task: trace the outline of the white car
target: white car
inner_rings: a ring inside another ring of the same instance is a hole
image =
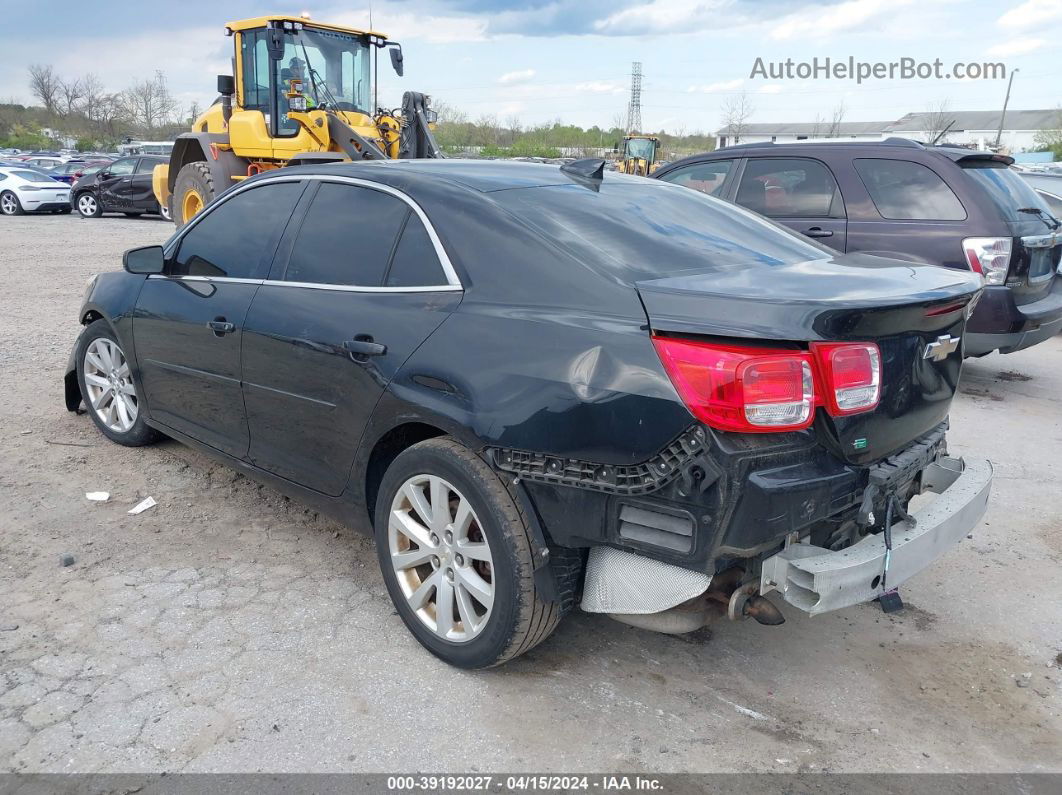
[[[23,167],[0,167],[0,214],[9,216],[22,214],[26,212],[46,211],[66,213],[71,213],[69,186],[41,172]]]

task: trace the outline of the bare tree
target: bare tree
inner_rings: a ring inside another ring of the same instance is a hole
[[[745,91],[739,95],[729,97],[724,103],[721,110],[723,129],[728,138],[728,143],[732,145],[739,143],[747,128],[748,121],[755,111]]]
[[[187,113],[188,117],[187,122],[190,126],[196,121],[203,112],[201,107],[197,101],[193,101],[189,107]]]
[[[516,139],[522,131],[522,124],[518,115],[514,114],[509,114],[505,120],[505,127],[509,130],[510,146],[514,145]]]
[[[131,122],[146,132],[154,130],[162,126],[173,117],[177,110],[177,103],[169,93],[164,74],[160,71],[156,71],[155,76],[151,79],[134,84],[123,93],[122,98],[125,110]]]
[[[922,116],[922,129],[927,143],[934,143],[938,138],[945,139],[946,135],[945,131],[953,120],[953,115],[949,111],[949,102],[946,98],[927,107],[927,111]]]
[[[75,78],[70,80],[60,78],[58,79],[61,104],[61,111],[64,116],[68,116],[80,110],[80,106],[85,94],[84,80]]]
[[[82,78],[83,97],[81,101],[81,113],[95,125],[97,133],[106,137],[113,137],[117,135],[119,125],[125,118],[125,111],[124,104],[120,95],[107,91],[97,76],[93,74],[89,74]]]
[[[61,94],[61,81],[54,71],[51,65],[34,64],[29,67],[30,87],[33,96],[37,98],[49,112],[54,113],[58,112],[58,104]]]
[[[840,135],[841,125],[846,114],[846,107],[843,98],[838,105],[833,111],[831,120],[826,132],[827,137],[837,137]]]

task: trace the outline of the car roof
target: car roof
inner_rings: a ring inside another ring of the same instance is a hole
[[[455,159],[446,158],[345,163],[315,164],[284,169],[285,172],[295,172],[356,177],[393,185],[399,182],[428,184],[444,182],[463,186],[481,192],[571,184],[575,178],[562,171],[560,166],[519,161]],[[644,178],[632,177],[614,172],[606,172],[604,180],[610,183],[619,181],[641,183]],[[276,174],[275,170],[261,175]]]

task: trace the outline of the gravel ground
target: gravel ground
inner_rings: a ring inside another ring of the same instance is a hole
[[[996,467],[995,491],[985,521],[961,547],[905,587],[906,611],[889,617],[870,605],[808,620],[789,610],[783,627],[727,623],[684,639],[657,635],[576,611],[544,645],[500,670],[472,673],[450,669],[420,649],[390,607],[369,540],[174,442],[132,450],[106,442],[87,419],[63,407],[62,378],[85,281],[93,272],[120,267],[121,250],[165,240],[171,225],[152,218],[0,217],[0,268],[8,282],[0,316],[0,361],[4,374],[0,430],[0,771],[591,771],[1062,771],[1062,536],[1058,452],[1062,447],[1062,337],[1023,353],[969,362],[953,414],[952,451],[991,457]],[[125,512],[147,495],[159,505],[136,517]],[[84,494],[109,490],[110,502],[90,504]],[[64,553],[77,562],[61,568]]]

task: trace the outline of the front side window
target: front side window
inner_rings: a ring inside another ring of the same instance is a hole
[[[964,220],[967,216],[965,209],[952,190],[937,173],[923,165],[912,161],[868,158],[854,160],[854,166],[882,218],[893,220]]]
[[[270,60],[264,31],[243,33],[241,41],[241,57],[243,108],[269,112],[269,86]]]
[[[827,167],[817,160],[798,158],[762,158],[749,161],[742,175],[736,198],[736,203],[769,217],[843,217],[843,206],[835,179]]]
[[[408,204],[393,196],[367,187],[326,182],[322,184],[307,211],[305,219],[295,241],[284,277],[286,281],[346,286],[381,286],[398,235],[408,210]]]
[[[710,195],[717,195],[724,183],[733,165],[733,160],[720,160],[695,164],[674,170],[665,175],[660,179]]]
[[[178,252],[168,270],[170,276],[198,276],[258,279],[264,278],[268,271],[277,242],[289,219],[303,188],[301,182],[279,182],[243,191],[213,208],[189,230],[180,243]]]
[[[128,175],[133,173],[138,161],[134,158],[129,158],[116,161],[106,168],[108,173],[117,176]]]

